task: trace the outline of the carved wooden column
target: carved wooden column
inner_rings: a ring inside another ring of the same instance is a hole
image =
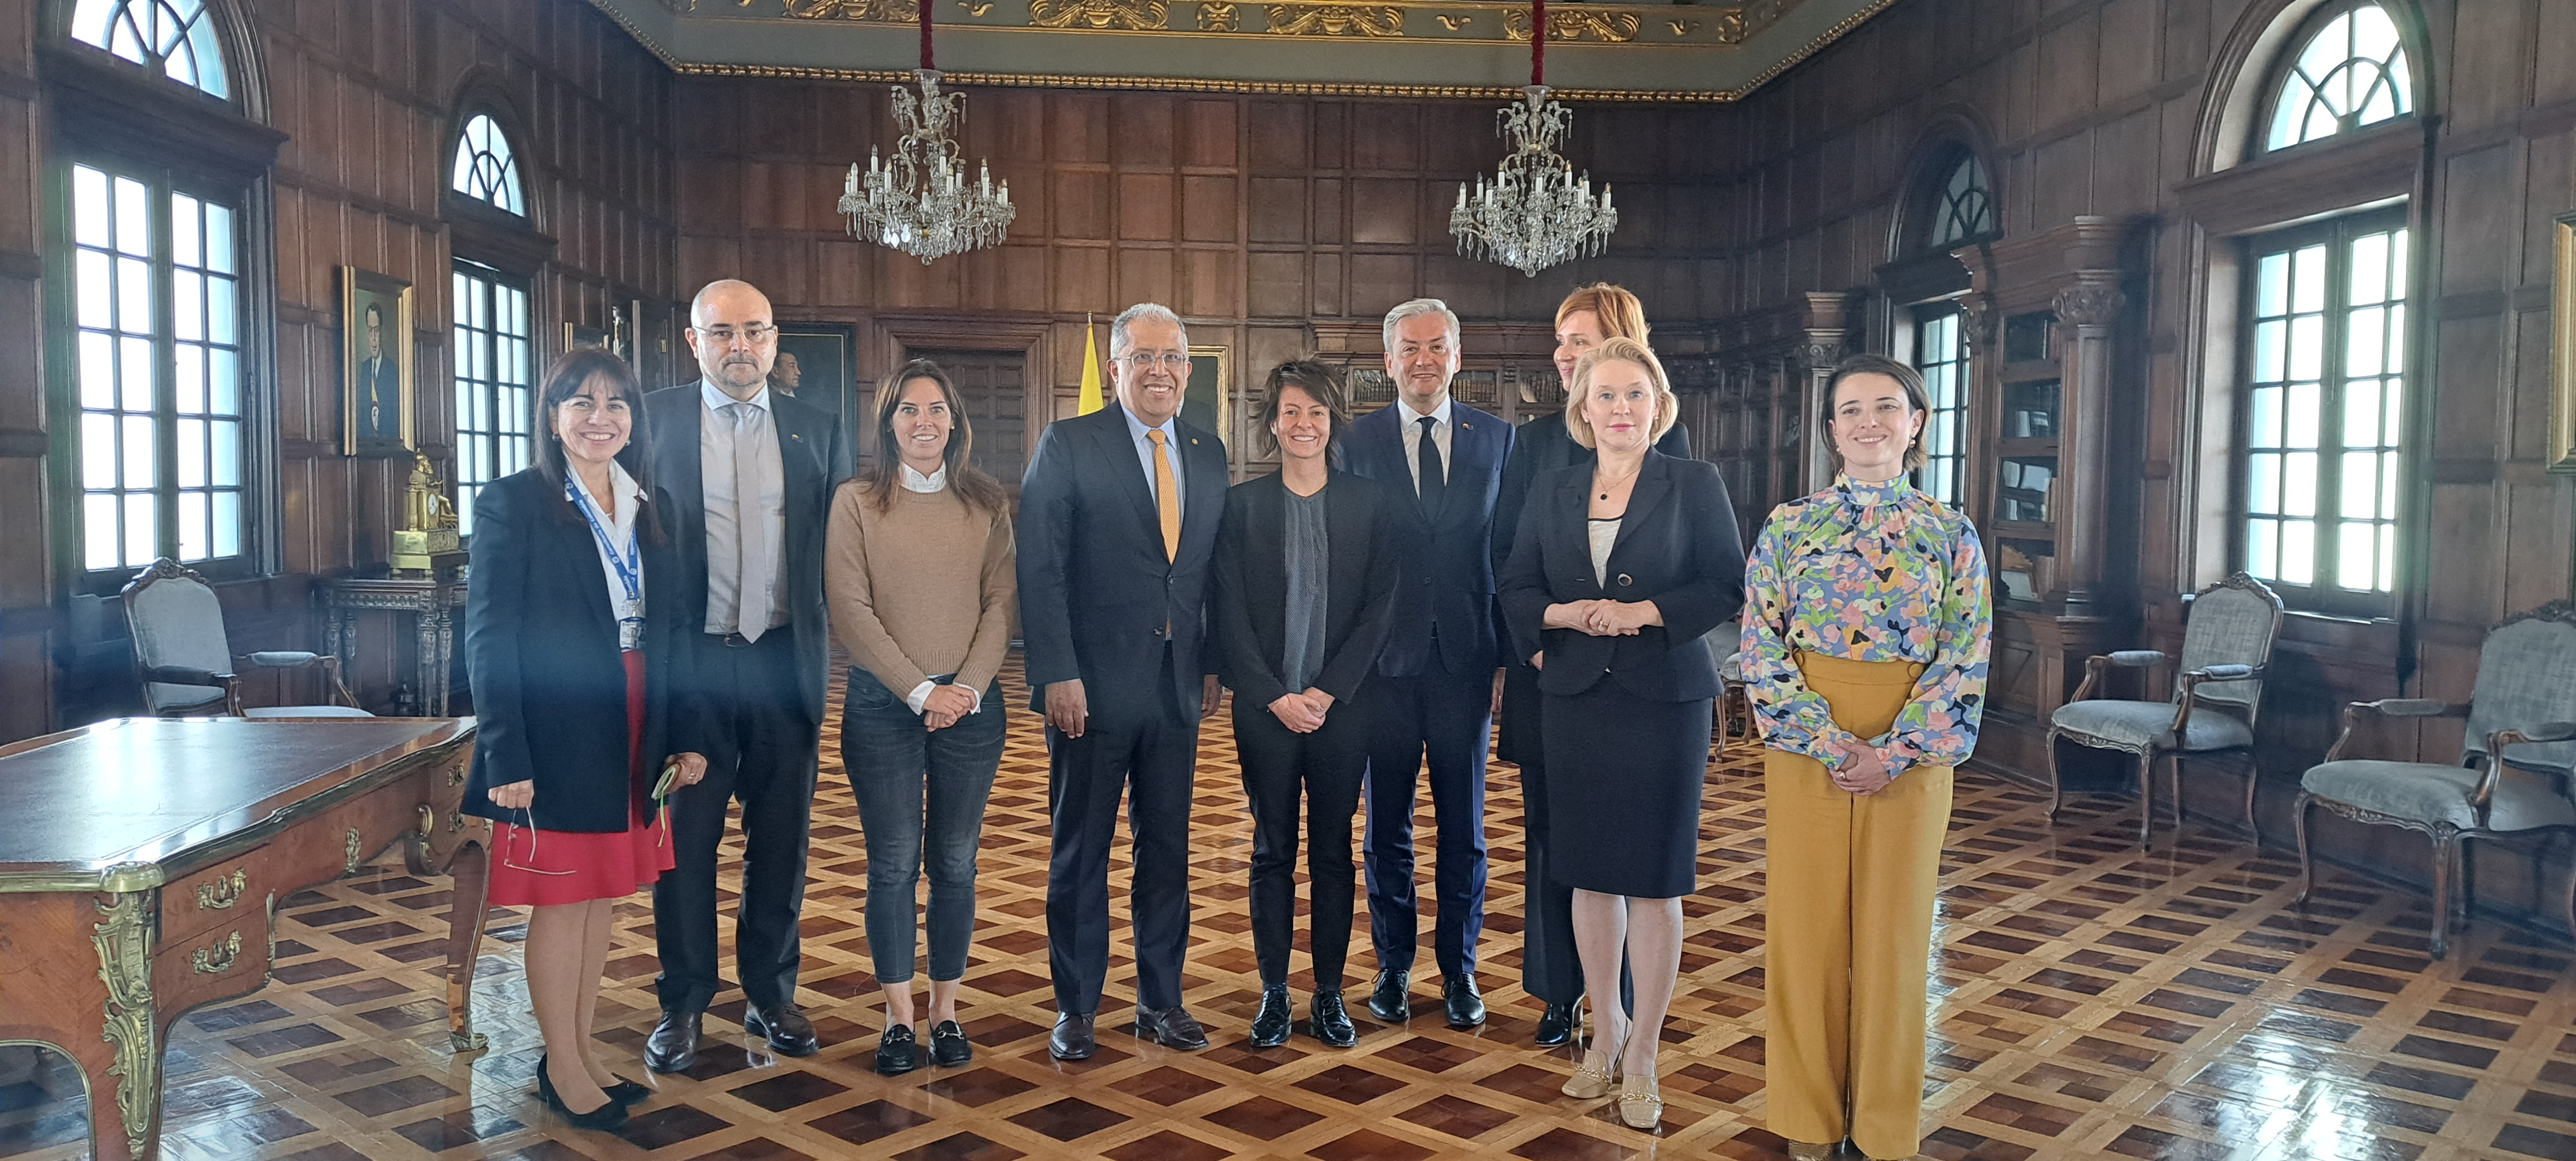
[[[2067,555],[2060,567],[2066,613],[2077,616],[2091,611],[2104,600],[2104,567],[2108,520],[2107,433],[2112,416],[2110,405],[2114,327],[2125,304],[2115,269],[2091,267],[2076,270],[2076,283],[2057,292],[2051,304],[2061,324],[2071,327],[2062,360],[2070,375],[2064,387],[2063,450],[2057,486],[2063,511],[2071,518],[2065,522]],[[2079,219],[2079,227],[2108,222],[2102,219]]]
[[[1805,293],[1805,320],[1798,354],[1807,380],[1800,413],[1796,418],[1796,429],[1804,431],[1825,408],[1832,370],[1853,348],[1850,320],[1850,294],[1838,291]],[[1804,491],[1810,494],[1831,484],[1834,476],[1833,462],[1818,439],[1811,436],[1804,441]]]

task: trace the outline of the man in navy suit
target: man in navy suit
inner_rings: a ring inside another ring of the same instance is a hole
[[[736,934],[736,969],[747,1002],[743,1024],[782,1055],[811,1055],[819,1048],[815,1030],[794,999],[800,962],[799,925],[830,647],[821,576],[825,533],[833,491],[851,474],[850,454],[832,414],[767,388],[778,336],[769,300],[749,283],[724,279],[702,288],[692,305],[688,343],[702,370],[701,380],[645,396],[656,499],[679,562],[672,578],[683,590],[671,603],[682,618],[684,695],[703,716],[710,767],[703,782],[677,793],[671,804],[676,865],[653,889],[662,1018],[646,1042],[646,1065],[657,1072],[685,1072],[697,1057],[704,1011],[720,988],[715,865],[731,802],[740,801],[745,858]]]
[[[1109,964],[1108,866],[1122,791],[1128,795],[1132,841],[1131,907],[1137,966],[1136,1034],[1178,1049],[1205,1048],[1206,1034],[1182,1006],[1180,974],[1188,937],[1189,821],[1200,718],[1215,711],[1220,694],[1204,613],[1212,558],[1229,482],[1226,450],[1216,434],[1178,419],[1189,378],[1188,340],[1181,320],[1164,306],[1148,303],[1130,307],[1112,323],[1110,355],[1117,405],[1048,425],[1025,472],[1017,537],[1021,627],[1033,708],[1044,713],[1050,757],[1051,853],[1046,914],[1057,1014],[1049,1049],[1058,1060],[1086,1060],[1096,1049],[1094,1024]]]
[[[1417,772],[1427,763],[1437,831],[1435,959],[1442,976],[1446,1020],[1456,1029],[1481,1025],[1486,1013],[1474,976],[1488,872],[1483,818],[1489,731],[1501,690],[1499,617],[1491,557],[1494,509],[1514,430],[1503,420],[1453,400],[1448,392],[1460,360],[1459,319],[1438,299],[1417,299],[1395,306],[1383,323],[1386,370],[1395,381],[1399,401],[1351,424],[1347,467],[1414,498],[1399,509],[1408,526],[1397,608],[1372,697],[1365,868],[1373,937],[1380,968],[1368,1006],[1379,1020],[1398,1023],[1410,1016],[1409,987],[1417,936],[1413,818]]]

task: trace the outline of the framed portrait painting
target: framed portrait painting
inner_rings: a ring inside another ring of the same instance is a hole
[[[828,411],[847,429],[856,410],[853,359],[855,328],[849,324],[779,321],[776,358],[768,381],[771,389]],[[855,430],[845,430],[845,436],[855,436]]]
[[[1194,424],[1216,433],[1229,447],[1229,458],[1239,465],[1243,461],[1233,447],[1240,442],[1232,428],[1230,361],[1227,346],[1195,346],[1189,347],[1190,373],[1184,395],[1183,416]]]
[[[344,265],[341,269],[342,299],[344,454],[354,456],[407,456],[416,445],[416,399],[414,377],[413,288],[406,281]]]

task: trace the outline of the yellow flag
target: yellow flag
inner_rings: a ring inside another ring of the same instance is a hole
[[[1090,316],[1086,315],[1086,349],[1076,415],[1086,415],[1104,408],[1104,382],[1095,333],[1092,328]]]

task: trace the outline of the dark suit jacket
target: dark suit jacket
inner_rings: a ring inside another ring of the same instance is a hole
[[[1425,512],[1418,496],[1400,428],[1412,415],[1399,401],[1352,422],[1344,447],[1345,467],[1397,493],[1403,581],[1387,645],[1378,662],[1380,671],[1395,678],[1443,671],[1457,675],[1490,673],[1499,663],[1503,633],[1495,593],[1492,550],[1493,519],[1502,470],[1512,448],[1513,429],[1503,420],[1453,400],[1450,460],[1446,465],[1446,495],[1438,512]]]
[[[1498,573],[1510,556],[1519,521],[1530,497],[1532,485],[1540,475],[1578,463],[1591,464],[1596,459],[1593,450],[1578,443],[1567,427],[1561,412],[1547,412],[1518,425],[1495,507],[1493,561]],[[1687,425],[1678,422],[1655,444],[1654,451],[1676,459],[1693,459]]]
[[[1502,595],[1520,658],[1545,650],[1538,686],[1545,692],[1566,697],[1584,692],[1608,674],[1626,691],[1649,700],[1688,701],[1717,695],[1719,660],[1704,637],[1716,625],[1736,615],[1743,603],[1744,554],[1726,489],[1715,465],[1649,452],[1640,470],[1607,564],[1607,585],[1594,579],[1586,518],[1592,464],[1573,465],[1538,478],[1516,534],[1514,551],[1503,572]],[[1544,609],[1551,604],[1603,598],[1624,601],[1653,600],[1665,624],[1645,627],[1635,636],[1594,636],[1570,629],[1542,629]]]
[[[1198,720],[1203,675],[1216,671],[1205,616],[1213,553],[1230,480],[1225,447],[1216,435],[1176,419],[1183,506],[1181,542],[1176,560],[1166,555],[1152,489],[1143,473],[1123,408],[1114,404],[1092,414],[1055,421],[1046,427],[1024,476],[1017,540],[1021,627],[1032,707],[1042,711],[1046,685],[1080,678],[1096,715],[1106,705],[1145,705],[1160,677],[1167,632],[1176,663],[1169,690],[1185,720]]]
[[[629,781],[626,677],[595,537],[585,522],[561,519],[561,487],[532,467],[491,483],[477,497],[464,646],[478,721],[477,754],[463,808],[473,815],[528,824],[531,817],[493,806],[487,791],[496,786],[534,779],[533,825],[562,831],[613,832],[628,828],[630,802],[650,788],[632,788]],[[643,756],[650,774],[670,752],[702,751],[690,702],[674,696],[674,677],[685,671],[685,617],[676,611],[678,565],[667,540],[659,547],[646,537],[641,548],[645,575],[647,691]]]
[[[398,366],[389,356],[360,362],[357,427],[362,438],[379,439],[400,439],[402,432],[401,403]]]
[[[1291,691],[1284,684],[1287,588],[1285,535],[1287,490],[1281,476],[1275,474],[1238,484],[1228,492],[1216,553],[1215,597],[1212,606],[1224,682],[1245,704],[1264,707]],[[1335,469],[1323,491],[1328,557],[1322,670],[1310,683],[1339,702],[1354,699],[1380,654],[1393,615],[1400,572],[1394,505],[1398,499],[1369,479]]]
[[[830,641],[822,578],[826,534],[833,491],[852,474],[850,449],[833,414],[795,398],[771,392],[773,429],[780,441],[784,491],[785,550],[782,577],[798,663],[801,701],[811,723],[823,722]],[[690,632],[703,633],[708,589],[708,568],[701,437],[704,408],[700,382],[650,392],[644,399],[656,498],[675,549],[680,614]]]

